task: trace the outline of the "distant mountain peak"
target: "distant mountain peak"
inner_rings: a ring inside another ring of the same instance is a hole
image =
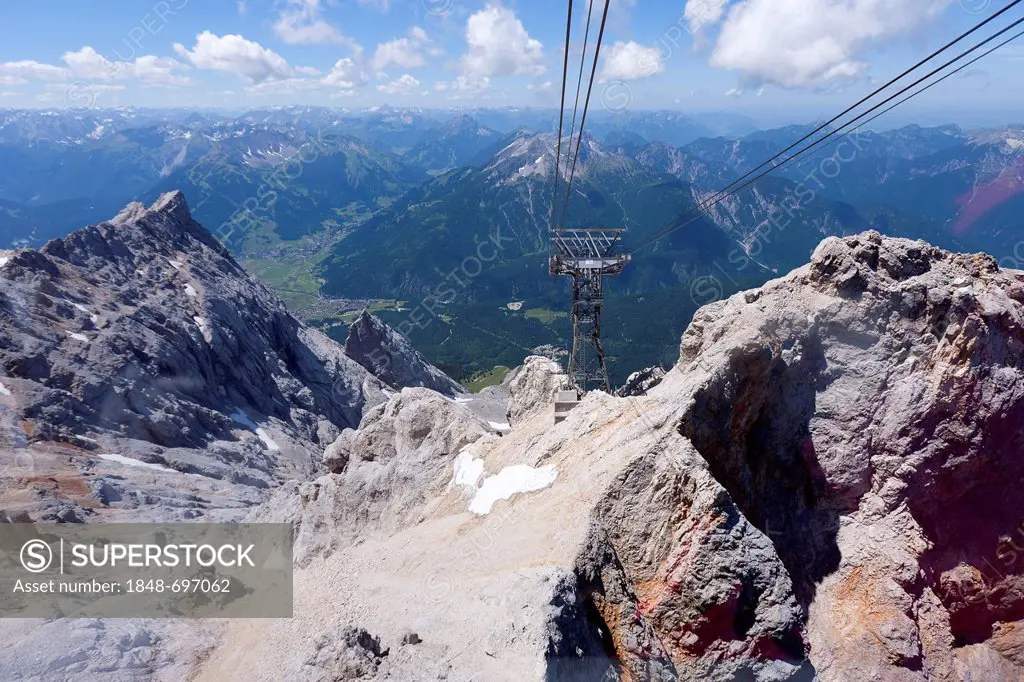
[[[454,395],[463,389],[427,362],[395,332],[377,318],[363,317],[361,350],[371,359],[384,357],[384,382],[366,370],[366,357],[353,358],[326,336],[301,324],[272,292],[243,270],[220,243],[193,219],[183,192],[169,190],[148,206],[134,201],[111,219],[51,241],[42,250],[22,249],[0,255],[0,394],[0,447],[26,448],[38,459],[69,451],[75,453],[69,475],[84,492],[70,499],[82,515],[99,513],[111,518],[195,518],[173,500],[183,474],[193,474],[202,508],[242,508],[261,498],[261,491],[292,478],[308,477],[317,469],[318,454],[344,429],[357,426],[366,410],[384,401],[386,388],[423,385]],[[25,508],[35,519],[48,519],[57,501],[43,491]],[[100,497],[90,497],[91,472],[99,472]],[[129,502],[123,488],[143,490],[146,499]],[[151,472],[159,469],[161,478],[153,482]]]
[[[463,387],[427,361],[403,336],[364,308],[361,314],[351,325],[345,347],[346,354],[383,382],[398,390],[405,387],[424,387],[452,397],[466,393]]]
[[[154,203],[148,208],[141,202],[136,201],[130,203],[116,216],[108,222],[112,225],[119,226],[132,224],[144,219],[149,213],[162,214],[179,223],[184,223],[193,220],[184,194],[179,190],[173,190],[160,195]]]

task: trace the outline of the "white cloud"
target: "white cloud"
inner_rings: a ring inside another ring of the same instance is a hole
[[[717,24],[724,14],[728,0],[688,0],[684,10],[684,17],[691,31],[695,33],[705,26]]]
[[[304,91],[315,91],[323,88],[324,84],[321,80],[297,77],[278,80],[268,80],[246,87],[246,91],[255,94],[283,94]]]
[[[139,56],[134,62],[114,61],[108,60],[88,45],[76,51],[65,52],[62,57],[66,67],[23,61],[0,64],[0,83],[17,84],[32,80],[63,81],[78,79],[92,83],[136,79],[145,85],[188,85],[191,81],[187,76],[175,75],[175,71],[187,69],[186,65],[172,58],[161,58],[151,55]]]
[[[662,58],[661,51],[655,47],[645,47],[633,41],[625,42],[619,41],[611,45],[603,61],[599,79],[602,83],[612,80],[635,80],[652,76],[663,71],[665,67]]]
[[[386,94],[399,95],[410,95],[415,93],[420,87],[420,81],[409,74],[405,74],[388,84],[382,84],[377,86],[377,90]]]
[[[736,98],[740,97],[744,94],[744,90],[740,88],[732,88],[724,92],[725,97],[736,97]]]
[[[370,64],[373,71],[381,71],[393,64],[405,69],[412,69],[424,66],[426,62],[423,52],[430,38],[422,28],[415,26],[409,30],[409,36],[378,44]]]
[[[490,79],[486,77],[476,78],[470,78],[460,75],[455,80],[450,82],[444,81],[435,82],[433,89],[440,92],[451,91],[471,94],[484,92],[491,88]]]
[[[81,85],[81,88],[89,90],[95,93],[112,92],[118,92],[126,90],[126,86],[122,85],[106,84],[99,84],[87,83]],[[45,85],[45,89],[52,92],[66,92],[69,87],[77,87],[78,83],[72,83],[70,86],[63,83],[53,83]]]
[[[343,58],[336,61],[330,72],[321,80],[324,84],[345,89],[350,89],[368,82],[369,77],[355,61],[351,58]]]
[[[75,77],[105,80],[112,80],[124,76],[124,72],[132,66],[128,63],[121,61],[113,62],[105,58],[88,45],[77,51],[70,51],[63,54],[62,59],[68,66]]]
[[[185,65],[172,58],[160,58],[150,55],[136,58],[134,66],[134,74],[141,83],[149,85],[181,86],[190,84],[190,79],[186,76],[180,76],[173,74],[175,70],[187,68]]]
[[[498,5],[490,5],[471,15],[467,21],[466,38],[469,50],[461,57],[460,64],[464,74],[473,77],[484,77],[518,75],[541,75],[547,70],[543,62],[543,44],[530,36],[513,11]]]
[[[773,83],[787,88],[812,87],[861,75],[867,65],[858,57],[863,51],[881,42],[907,33],[939,15],[954,0],[904,0],[895,4],[876,0],[747,0],[733,6],[725,17],[710,58],[710,64],[715,67],[739,71],[750,84]]]
[[[60,67],[29,60],[0,63],[0,75],[27,80],[66,80],[68,76],[66,69]]]
[[[190,52],[182,44],[174,44],[174,51],[197,68],[213,70],[235,74],[245,78],[256,84],[270,80],[282,80],[293,77],[294,71],[283,57],[253,41],[248,40],[240,35],[230,35],[218,36],[208,31],[205,31],[196,38],[196,44]]]
[[[322,18],[322,10],[320,6],[320,0],[287,0],[286,5],[273,26],[274,33],[284,42],[288,44],[315,44],[348,42],[337,28]]]
[[[550,80],[545,82],[537,84],[532,83],[527,85],[527,90],[531,92],[538,93],[547,93],[553,91],[553,84]]]
[[[258,94],[283,94],[306,91],[331,90],[333,98],[340,91],[349,94],[356,88],[366,84],[369,80],[369,76],[353,58],[343,58],[336,61],[329,73],[320,77],[306,77],[295,75],[285,78],[267,79],[254,83],[246,88],[247,92]],[[293,69],[294,74],[302,74],[308,76],[321,76],[321,71],[310,67],[298,67]]]
[[[11,97],[18,96],[19,93],[10,91],[3,91],[1,92],[0,93],[0,97]]]
[[[999,50],[996,54],[998,56],[1002,59],[1011,60],[1019,60],[1024,59],[1024,49],[1019,45],[1007,45]]]

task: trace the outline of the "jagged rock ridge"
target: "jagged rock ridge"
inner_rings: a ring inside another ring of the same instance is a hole
[[[466,392],[462,386],[426,361],[409,343],[404,337],[375,316],[365,310],[350,326],[345,348],[347,354],[371,373],[393,388],[417,386],[428,388],[449,396],[456,396]]]
[[[20,250],[6,257],[0,275],[0,404],[0,447],[29,455],[35,471],[56,475],[61,484],[41,494],[50,509],[78,520],[111,510],[129,512],[152,504],[152,519],[194,518],[226,508],[242,508],[259,502],[265,490],[291,478],[306,479],[322,470],[321,454],[343,429],[358,426],[365,410],[384,401],[387,386],[320,332],[305,327],[286,310],[282,302],[240,267],[219,242],[192,218],[181,192],[163,194],[150,208],[132,203],[113,219],[51,242],[39,251]],[[394,363],[411,362],[424,374],[444,376],[417,356],[407,361],[400,354],[409,348],[389,348]],[[160,482],[140,496],[128,482],[141,471]],[[4,495],[3,507],[28,509],[33,496]],[[384,335],[394,333],[377,321]]]

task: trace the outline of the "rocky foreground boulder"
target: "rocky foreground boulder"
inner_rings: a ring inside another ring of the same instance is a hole
[[[560,364],[550,358],[539,356],[529,356],[524,361],[523,365],[511,371],[502,383],[509,391],[508,406],[506,416],[509,424],[515,425],[531,417],[544,413],[553,413],[553,402],[555,394],[558,390],[568,388],[568,378]]]
[[[592,392],[557,426],[546,411],[523,412],[510,433],[500,438],[466,426],[426,447],[395,448],[404,420],[425,425],[426,396],[397,399],[344,441],[350,453],[336,471],[312,484],[321,490],[349,487],[357,468],[381,459],[381,474],[347,494],[372,498],[375,518],[407,519],[383,528],[360,522],[361,509],[330,501],[335,528],[362,527],[341,542],[313,547],[296,575],[296,618],[290,622],[230,623],[196,679],[218,680],[238,669],[258,671],[260,679],[336,679],[322,653],[327,645],[347,647],[344,659],[373,660],[360,679],[629,680],[1006,680],[1024,677],[1024,579],[1018,498],[1024,478],[1024,273],[1000,270],[988,256],[951,254],[922,243],[871,234],[823,241],[808,265],[763,287],[702,308],[682,339],[680,361],[646,395],[623,398]],[[343,530],[328,531],[308,486],[291,492],[301,534],[311,522],[326,536],[345,537]],[[470,423],[458,404],[436,404],[452,423]],[[406,471],[398,493],[394,471]],[[331,645],[316,637],[334,632]]]

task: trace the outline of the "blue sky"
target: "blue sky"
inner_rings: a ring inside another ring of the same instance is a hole
[[[565,7],[558,2],[442,0],[107,0],[99,4],[67,0],[5,0],[0,7],[0,107],[58,107],[83,100],[98,106],[211,106],[231,108],[298,103],[359,108],[387,103],[397,106],[557,106]],[[993,0],[909,0],[886,3],[875,0],[612,0],[594,103],[612,108],[736,111],[769,122],[804,120],[834,112],[1004,4]],[[900,122],[985,119],[1024,121],[1024,47],[1015,43],[934,89],[899,114]],[[586,4],[577,0],[572,55],[578,61]],[[1016,8],[1000,26],[1024,14]],[[595,34],[600,7],[595,7]]]

